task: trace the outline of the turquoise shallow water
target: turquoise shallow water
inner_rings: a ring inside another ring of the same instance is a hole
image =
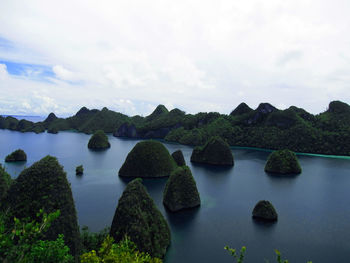
[[[171,227],[172,241],[165,262],[169,263],[180,262],[234,262],[223,248],[226,245],[237,248],[246,245],[247,249],[246,263],[265,262],[264,259],[275,262],[273,249],[277,248],[292,262],[301,263],[311,259],[314,263],[349,262],[350,254],[350,160],[346,158],[325,158],[317,156],[298,155],[303,171],[302,175],[291,177],[274,177],[266,174],[263,169],[269,152],[252,149],[234,148],[235,166],[231,168],[220,168],[190,164],[191,147],[174,144],[165,144],[169,151],[182,150],[196,180],[202,201],[201,208],[174,214],[167,213],[162,204],[162,196],[166,179],[154,179],[144,180],[145,185]],[[117,203],[127,182],[118,177],[117,173],[128,153],[137,141],[110,137],[111,149],[101,152],[88,151],[87,145],[90,135],[70,132],[62,132],[56,135],[13,132],[0,129],[0,163],[7,154],[18,148],[23,148],[29,157],[27,163],[17,164],[4,164],[7,170],[14,178],[26,167],[48,154],[55,156],[64,167],[73,192],[80,225],[88,225],[93,232],[111,224]],[[257,223],[251,219],[251,213],[254,206],[261,199],[271,200],[279,214],[279,221],[274,224]],[[85,174],[81,177],[75,177],[75,166],[84,164]]]

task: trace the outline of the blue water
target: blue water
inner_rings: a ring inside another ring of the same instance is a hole
[[[235,164],[234,168],[216,168],[191,164],[189,160],[192,151],[191,147],[174,144],[164,144],[172,152],[180,148],[194,176],[201,196],[202,204],[200,208],[173,214],[166,212],[161,201],[166,179],[147,179],[144,183],[156,204],[169,223],[172,235],[172,242],[166,257],[165,263],[186,262],[235,262],[224,249],[225,245],[240,249],[241,245],[247,247],[246,262],[251,263],[262,262],[266,259],[276,263],[273,250],[277,248],[289,262],[301,263],[311,260],[315,263],[349,262],[350,254],[350,159],[323,158],[316,156],[298,156],[303,170],[302,175],[291,177],[276,177],[268,175],[263,171],[268,153],[251,149],[233,149]],[[57,134],[43,134],[24,133],[0,130],[0,163],[7,154],[18,148],[24,149],[28,156],[28,162],[20,164],[4,164],[7,170],[14,178],[26,167],[48,154],[56,156],[65,169],[72,188],[80,226],[87,225],[92,231],[97,231],[111,224],[116,206],[127,182],[118,177],[118,171],[128,153],[138,140],[125,140],[109,136],[111,148],[102,152],[95,152],[88,150],[87,145],[90,135],[70,132],[61,132]],[[272,201],[279,215],[279,221],[274,224],[257,223],[251,219],[251,212],[257,202],[263,199]],[[75,176],[75,167],[81,163],[84,167],[84,175],[80,178]]]

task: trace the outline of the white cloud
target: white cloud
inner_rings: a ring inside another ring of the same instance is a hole
[[[7,68],[5,64],[0,64],[0,80],[3,80],[7,78],[8,76]]]
[[[65,80],[72,81],[76,80],[76,77],[72,71],[70,71],[62,66],[60,65],[56,65],[52,67],[52,69],[56,76],[60,79]]]
[[[130,114],[144,114],[159,103],[169,105],[191,112],[215,110],[228,113],[243,100],[253,107],[264,101],[277,105],[295,105],[316,113],[325,109],[330,100],[340,99],[350,103],[350,80],[347,76],[350,69],[350,36],[348,32],[350,21],[348,14],[350,2],[343,0],[326,1],[308,0],[264,1],[258,0],[236,1],[225,0],[185,1],[156,0],[151,3],[139,0],[124,1],[64,0],[56,2],[40,0],[25,1],[15,0],[4,0],[0,6],[0,36],[11,41],[14,45],[13,49],[0,50],[0,60],[45,65],[51,67],[55,75],[50,82],[43,83],[33,82],[29,77],[38,72],[27,72],[27,78],[19,79],[8,74],[5,67],[0,64],[0,95],[1,111],[4,107],[13,110],[55,111],[65,114],[72,114],[82,106],[100,108],[104,106]],[[31,109],[21,104],[18,94],[26,94]],[[39,94],[51,99],[38,98],[33,94]],[[4,103],[9,96],[12,104]],[[39,100],[46,106],[39,107]]]

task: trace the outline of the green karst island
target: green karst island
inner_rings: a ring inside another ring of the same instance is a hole
[[[230,148],[228,144],[224,140],[217,136],[213,136],[204,146],[199,146],[195,147],[192,153],[191,158],[191,162],[208,164],[212,165],[233,166],[234,164],[233,156]]]
[[[272,221],[277,221],[278,217],[277,213],[274,207],[270,202],[265,200],[261,200],[256,204],[252,213],[252,217],[255,219],[261,220]]]
[[[119,176],[130,177],[162,177],[169,176],[171,173],[177,166],[174,160],[165,146],[161,143],[157,141],[150,140],[148,141],[144,141],[137,143],[127,156],[125,161],[119,171]]]
[[[83,175],[84,171],[83,165],[80,165],[76,167],[76,175]]]
[[[170,142],[176,142],[187,145],[201,146],[213,136],[220,136],[231,146],[254,147],[272,149],[289,149],[295,152],[301,152],[338,155],[350,155],[350,106],[346,103],[339,101],[331,101],[327,110],[319,114],[314,115],[301,108],[291,106],[287,109],[280,110],[268,103],[262,103],[254,110],[244,103],[239,104],[229,115],[216,112],[200,112],[196,114],[188,114],[176,108],[170,111],[163,105],[159,105],[150,115],[143,117],[138,115],[130,116],[110,110],[105,107],[101,110],[83,107],[73,116],[66,118],[58,118],[54,113],[50,113],[45,121],[36,123],[26,120],[19,120],[10,116],[4,117],[0,115],[0,129],[5,129],[26,132],[33,132],[40,133],[46,130],[50,133],[56,133],[60,131],[71,130],[91,134],[100,129],[117,137],[148,139],[163,139]]]
[[[178,166],[182,166],[186,165],[186,164],[183,154],[181,150],[178,150],[174,152],[173,151],[172,156]]]
[[[73,255],[78,255],[80,248],[80,242],[79,231],[76,212],[71,189],[64,170],[55,157],[47,156],[28,168],[22,171],[12,184],[5,199],[2,203],[2,208],[7,210],[10,215],[18,218],[22,218],[26,217],[35,218],[38,211],[42,209],[47,213],[53,212],[60,210],[60,215],[53,223],[49,230],[45,234],[45,239],[53,240],[57,238],[58,234],[64,234],[64,239],[70,250]]]
[[[302,171],[296,155],[295,153],[289,150],[285,149],[286,150],[280,150],[272,152],[269,156],[267,162],[265,166],[265,171],[270,173],[283,174],[300,174],[301,172]]]
[[[98,150],[110,148],[110,143],[109,143],[107,135],[101,130],[97,130],[91,137],[88,143],[88,147],[89,149]]]
[[[110,234],[114,237],[117,242],[123,239],[126,234],[130,237],[140,251],[147,252],[154,257],[163,258],[170,243],[171,238],[169,228],[167,223],[163,216],[155,205],[152,199],[147,192],[146,188],[142,184],[142,180],[139,178],[128,183],[118,203],[111,227]]]
[[[184,209],[196,207],[200,205],[200,198],[199,193],[197,189],[196,183],[188,166],[181,166],[176,169],[170,176],[167,181],[163,195],[163,203],[169,210],[173,212],[178,211]]]
[[[5,161],[6,162],[12,162],[27,161],[27,156],[25,152],[21,149],[17,149],[19,150],[16,150],[10,154],[6,156]]]

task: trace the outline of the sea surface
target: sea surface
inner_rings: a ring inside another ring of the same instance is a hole
[[[287,258],[292,263],[301,263],[311,260],[315,263],[350,262],[350,160],[345,158],[328,158],[316,156],[298,156],[303,170],[301,175],[290,177],[278,177],[269,175],[264,172],[264,166],[269,152],[259,151],[252,149],[232,149],[236,165],[232,168],[222,168],[191,164],[189,160],[192,151],[191,147],[175,144],[164,143],[170,152],[181,149],[197,183],[202,203],[199,208],[173,214],[166,211],[161,201],[166,179],[150,179],[142,181],[158,207],[167,220],[171,228],[172,240],[165,261],[166,263],[221,262],[234,263],[233,258],[223,249],[226,245],[239,249],[243,246],[247,247],[245,263],[276,262],[274,249],[281,251],[283,258]],[[86,225],[93,231],[98,231],[111,224],[118,200],[128,182],[118,177],[118,172],[128,153],[139,140],[117,139],[109,135],[111,148],[101,152],[90,151],[87,146],[90,135],[71,132],[61,132],[57,134],[46,134],[23,133],[5,130],[0,130],[0,162],[4,163],[5,156],[20,147],[28,154],[28,162],[18,164],[5,164],[7,171],[15,178],[24,169],[48,154],[57,157],[67,174],[68,179],[71,184],[80,226]],[[258,223],[251,219],[252,209],[259,200],[270,200],[275,207],[280,218],[277,223]],[[75,166],[84,165],[84,175],[80,177],[75,176]]]

